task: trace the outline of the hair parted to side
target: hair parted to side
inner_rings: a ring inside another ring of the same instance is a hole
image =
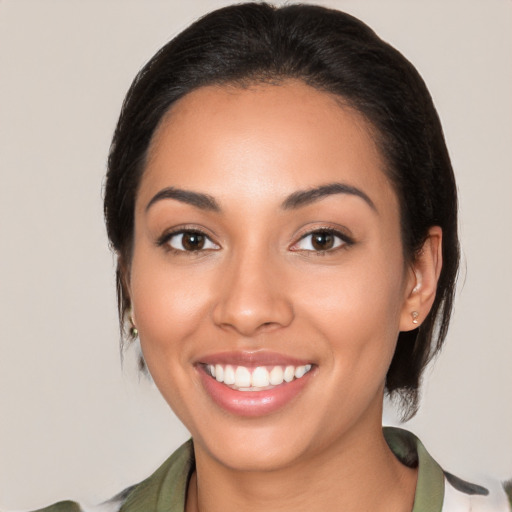
[[[452,308],[459,257],[457,229],[457,195],[454,177],[440,122],[428,90],[418,72],[399,52],[379,38],[368,26],[346,13],[313,5],[289,5],[278,8],[265,3],[245,3],[216,10],[198,20],[163,47],[139,72],[127,93],[113,138],[109,156],[104,205],[104,210],[109,240],[118,257],[117,280],[118,304],[122,338],[126,338],[126,319],[130,301],[125,284],[132,254],[135,200],[152,136],[163,117],[174,103],[188,93],[202,86],[228,84],[243,87],[256,83],[279,83],[288,79],[300,80],[316,89],[336,95],[346,104],[360,112],[374,128],[374,136],[387,165],[386,172],[399,198],[404,252],[407,261],[412,262],[426,238],[430,227],[439,225],[443,231],[443,266],[434,303],[428,316],[419,328],[399,335],[396,350],[386,378],[386,391],[393,397],[400,399],[405,419],[412,417],[418,408],[418,393],[422,372],[441,347],[446,335]]]

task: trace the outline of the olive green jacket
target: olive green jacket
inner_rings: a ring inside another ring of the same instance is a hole
[[[484,511],[509,512],[510,510],[505,492],[501,490],[491,493],[483,487],[468,483],[444,471],[428,453],[417,437],[405,430],[385,426],[384,435],[391,449],[402,463],[411,467],[418,467],[418,478],[414,504],[412,512],[441,512]],[[107,502],[97,507],[88,507],[86,511],[109,512],[184,512],[185,501],[189,478],[195,468],[192,439],[183,445],[154,473],[150,477],[138,484],[127,489]],[[64,501],[34,512],[86,512],[76,502]]]

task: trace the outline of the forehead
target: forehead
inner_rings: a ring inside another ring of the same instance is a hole
[[[394,196],[384,170],[384,162],[374,140],[371,125],[356,111],[331,94],[319,91],[301,82],[288,81],[278,85],[262,84],[244,88],[233,86],[208,86],[193,91],[178,101],[164,117],[155,133],[149,150],[146,168],[139,193],[145,196],[169,186],[205,191],[220,198],[235,194],[253,200],[260,195],[282,197],[298,189],[305,189],[332,182],[343,182],[383,196]]]

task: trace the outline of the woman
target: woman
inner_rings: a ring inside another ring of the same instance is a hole
[[[416,412],[421,371],[442,346],[450,318],[458,259],[456,188],[438,117],[421,78],[407,61],[360,22],[342,13],[311,6],[293,6],[276,9],[264,4],[245,4],[216,11],[196,23],[163,48],[140,73],[128,93],[112,144],[104,203],[108,234],[118,257],[118,292],[121,324],[132,338],[139,336],[144,362],[165,399],[191,432],[193,441],[180,448],[154,475],[115,498],[108,506],[115,510],[335,510],[475,510],[501,499],[495,510],[505,510],[504,495],[491,497],[486,489],[445,474],[413,435],[398,429],[381,430],[382,402],[385,392],[401,401],[406,418]],[[47,510],[79,510],[75,504],[62,503]]]

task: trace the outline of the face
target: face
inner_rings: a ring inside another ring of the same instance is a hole
[[[402,254],[398,200],[383,170],[383,163],[364,118],[327,94],[300,83],[291,82],[280,85],[260,85],[245,89],[230,87],[205,87],[188,94],[173,106],[154,136],[136,202],[134,250],[129,277],[129,288],[145,361],[161,393],[194,437],[197,452],[233,469],[271,469],[311,460],[328,450],[344,449],[351,437],[379,430],[385,376],[393,354],[407,297],[413,284]]]

